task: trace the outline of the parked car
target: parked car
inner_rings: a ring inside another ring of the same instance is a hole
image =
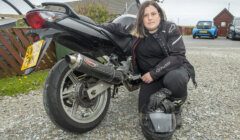
[[[232,23],[228,26],[227,38],[234,40],[235,39],[240,39],[240,17],[238,17],[234,19]]]
[[[218,37],[217,33],[218,31],[217,27],[213,24],[213,21],[198,21],[196,26],[197,27],[193,28],[192,33],[193,38],[199,37],[197,38],[205,37],[209,37],[213,39]]]

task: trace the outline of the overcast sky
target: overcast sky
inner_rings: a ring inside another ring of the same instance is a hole
[[[165,1],[161,4],[160,4],[165,11],[168,19],[180,24],[181,25],[194,25],[196,24],[198,20],[211,20],[225,8],[227,8],[228,10],[228,6],[229,4],[229,11],[234,15],[232,16],[240,17],[240,0],[163,0]]]
[[[164,10],[167,16],[168,20],[170,20],[180,25],[194,25],[196,24],[198,20],[213,20],[213,18],[225,8],[229,9],[232,14],[237,17],[240,17],[240,0],[164,0],[164,2],[160,4],[161,6]],[[13,13],[17,14],[16,13],[15,11],[3,2],[0,0],[0,14]],[[29,10],[29,9],[27,5],[20,2],[22,0],[8,0],[19,6],[23,7],[25,8],[21,8],[23,13],[24,13]],[[60,2],[73,1],[71,0],[29,0],[32,2],[36,5],[40,5],[41,2],[51,1]]]

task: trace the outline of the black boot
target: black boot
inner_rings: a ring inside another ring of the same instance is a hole
[[[182,116],[181,115],[182,111],[181,106],[183,105],[187,98],[187,95],[186,97],[180,98],[174,98],[172,99],[175,105],[175,112],[174,110],[176,121],[176,128],[179,129],[182,125]]]

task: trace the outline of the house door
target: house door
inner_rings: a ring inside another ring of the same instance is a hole
[[[223,37],[227,36],[227,27],[220,27],[218,30],[218,36],[225,36]]]
[[[225,22],[221,22],[220,26],[218,26],[218,36],[226,36],[227,34],[227,23]]]

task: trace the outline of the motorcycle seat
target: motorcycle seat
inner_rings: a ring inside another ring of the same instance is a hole
[[[96,25],[96,23],[90,18],[86,16],[81,15],[77,15],[80,20],[90,23]]]

